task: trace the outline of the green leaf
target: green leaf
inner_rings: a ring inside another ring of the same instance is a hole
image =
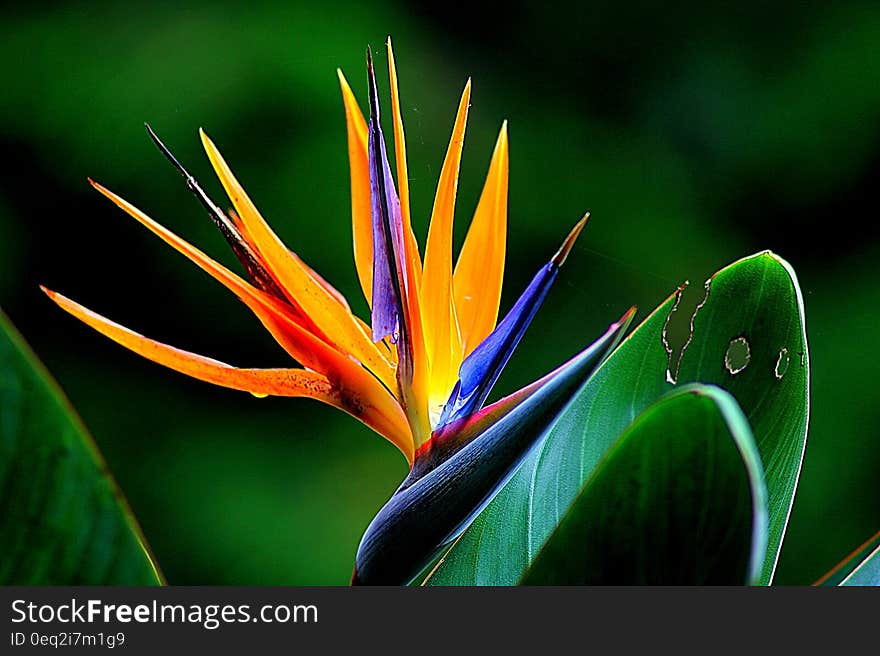
[[[664,584],[741,584],[758,582],[766,550],[767,530],[766,489],[758,451],[747,421],[733,398],[718,387],[693,385],[674,390],[642,412],[611,448],[527,570],[521,582],[528,585],[615,584],[641,585]]]
[[[691,291],[701,299],[693,318],[677,311],[681,293],[673,294],[631,333],[588,381],[551,428],[545,440],[440,562],[429,579],[430,584],[467,585],[514,585],[564,515],[611,445],[637,415],[676,385],[669,382],[670,372],[679,384],[698,382],[717,385],[732,394],[748,419],[763,461],[768,494],[769,529],[767,554],[759,582],[770,583],[789,516],[804,452],[809,408],[809,362],[801,293],[792,267],[771,252],[762,252],[734,263],[715,274],[703,289]],[[736,374],[737,366],[726,367],[725,358],[732,343],[742,337],[749,345],[749,364]],[[678,354],[666,332],[667,324],[693,325],[692,337],[676,363]]]
[[[818,581],[816,585],[827,586],[880,586],[880,531],[859,547]]]
[[[2,312],[0,312],[0,585],[120,584],[141,585],[162,583],[162,579],[135,520],[88,433],[53,380]]]

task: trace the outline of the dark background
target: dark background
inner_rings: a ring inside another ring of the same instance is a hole
[[[82,3],[4,6],[0,23],[0,169],[0,302],[60,382],[93,431],[172,584],[346,584],[358,539],[372,515],[405,474],[405,461],[393,447],[342,414],[311,401],[255,398],[186,379],[126,352],[56,309],[36,288],[41,282],[148,336],[242,366],[283,366],[288,359],[239,302],[88,187],[90,175],[226,263],[233,263],[219,235],[142,131],[147,119],[216,199],[224,198],[196,137],[200,125],[213,137],[266,217],[293,248],[340,289],[365,316],[351,253],[348,179],[344,116],[334,68],[342,67],[362,102],[365,95],[364,46],[370,42],[382,59],[386,34],[394,35],[408,140],[414,223],[423,242],[434,188],[462,85],[472,75],[474,90],[460,184],[456,244],[460,244],[478,196],[499,125],[509,118],[511,146],[510,228],[504,308],[586,208],[594,217],[499,387],[501,393],[532,379],[570,355],[633,303],[645,314],[685,279],[700,282],[715,270],[747,254],[770,247],[794,264],[804,292],[813,371],[811,428],[802,478],[778,572],[778,583],[809,583],[880,527],[880,449],[876,338],[880,307],[875,191],[880,150],[880,6],[876,3],[752,3],[748,6],[637,2],[507,3],[499,8],[386,2],[340,4],[195,2],[186,3]]]

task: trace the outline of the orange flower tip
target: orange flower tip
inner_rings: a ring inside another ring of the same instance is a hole
[[[572,229],[557,252],[554,256],[551,261],[560,267],[563,265],[590,216],[588,211],[583,217]]]
[[[506,150],[509,138],[508,133],[508,122],[506,118],[502,122],[495,145],[496,149],[500,148],[504,148]]]
[[[58,294],[50,289],[43,285],[39,285],[40,290],[47,295],[50,299],[55,300]]]
[[[99,192],[106,196],[110,197],[114,195],[105,187],[100,183],[91,178],[87,178],[90,185]]]

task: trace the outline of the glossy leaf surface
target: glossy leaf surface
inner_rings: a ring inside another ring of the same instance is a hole
[[[758,451],[747,422],[735,400],[718,387],[694,385],[671,392],[644,411],[615,443],[527,570],[521,582],[528,585],[665,584],[699,585],[755,583],[759,578],[767,541],[766,489]]]
[[[733,395],[748,420],[760,453],[767,485],[769,524],[767,556],[761,570],[760,583],[770,583],[790,513],[805,447],[809,407],[809,361],[801,293],[794,272],[786,262],[771,252],[762,252],[736,262],[716,273],[704,286],[685,292],[699,296],[693,316],[678,312],[681,292],[673,294],[642,322],[593,375],[554,424],[541,444],[445,557],[430,578],[429,584],[466,585],[514,585],[568,510],[586,480],[590,478],[607,451],[636,416],[677,385],[695,382],[717,385]],[[677,343],[671,336],[675,327],[683,328],[684,335]]]
[[[155,585],[163,581],[151,557],[140,530],[89,434],[55,383],[4,315],[0,312],[0,585]]]

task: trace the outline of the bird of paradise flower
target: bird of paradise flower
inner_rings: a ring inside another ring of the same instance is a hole
[[[409,475],[368,527],[356,555],[354,583],[405,583],[419,573],[443,547],[451,543],[503,485],[575,391],[618,343],[635,313],[633,307],[589,347],[557,369],[515,393],[485,407],[486,399],[566,260],[588,217],[579,220],[546,265],[541,268],[504,318],[498,322],[507,232],[508,138],[506,121],[501,126],[483,190],[455,267],[452,263],[453,213],[471,89],[470,79],[464,87],[437,187],[423,260],[411,226],[406,150],[393,48],[387,40],[396,181],[392,174],[379,117],[379,100],[371,53],[367,50],[369,120],[365,119],[342,72],[338,70],[347,124],[355,263],[359,280],[372,311],[369,324],[354,315],[344,297],[284,244],[265,221],[211,140],[200,130],[202,144],[235,210],[222,211],[147,124],[150,137],[178,171],[228,242],[247,275],[245,279],[221,265],[97,182],[88,181],[111,201],[234,293],[301,367],[269,369],[239,368],[146,338],[43,286],[43,291],[62,308],[112,340],[146,358],[194,378],[260,396],[309,397],[331,405],[355,417],[397,446],[410,464]]]

